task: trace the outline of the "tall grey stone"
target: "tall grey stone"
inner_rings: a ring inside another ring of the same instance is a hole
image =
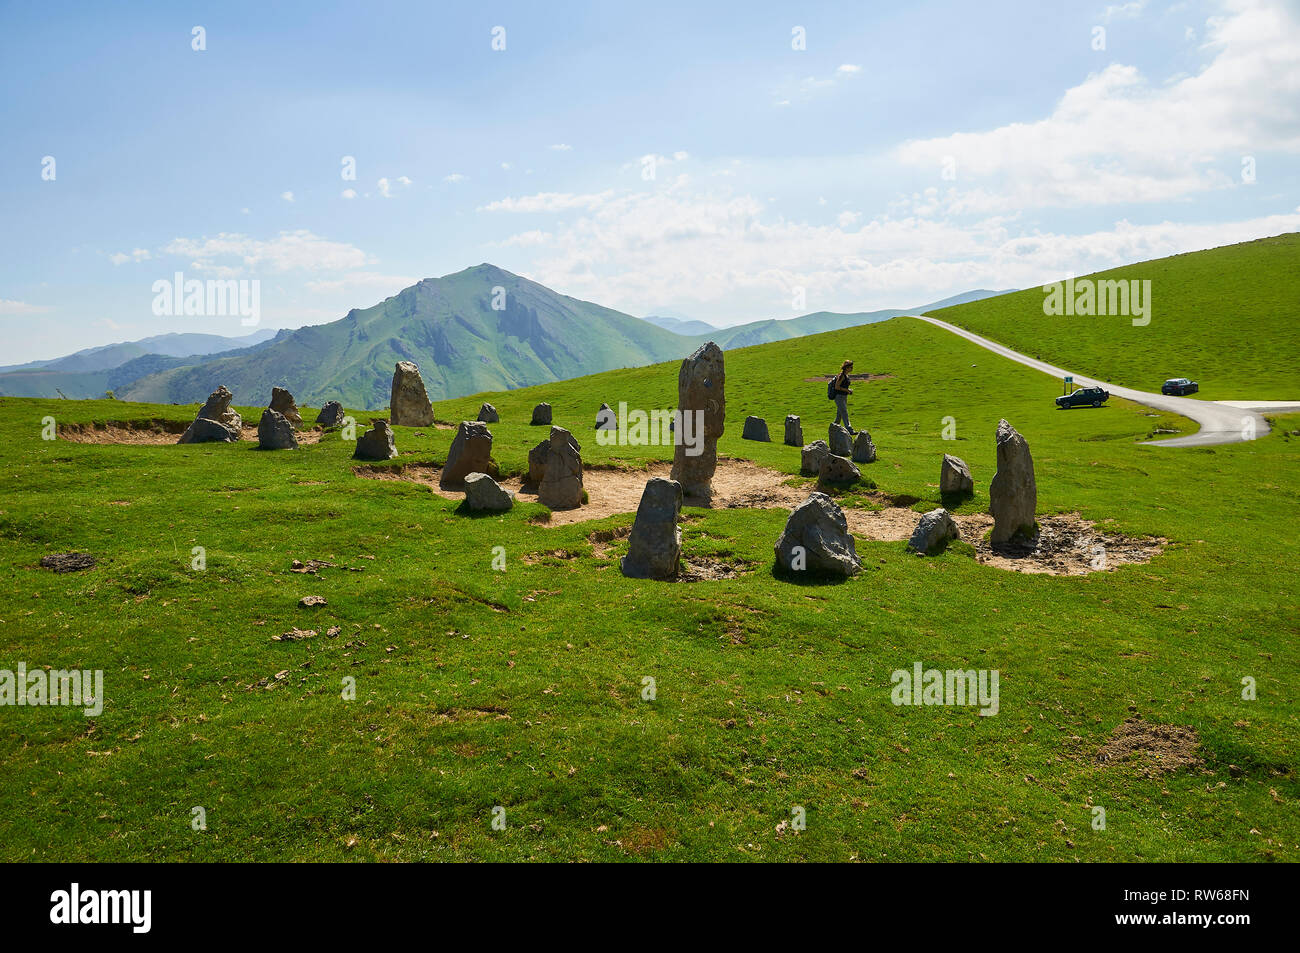
[[[434,416],[428,395],[417,365],[409,361],[398,361],[395,366],[391,389],[390,404],[391,423],[395,426],[433,426]]]
[[[828,427],[828,444],[830,452],[836,455],[844,457],[850,457],[852,453],[852,439],[848,432],[843,426],[833,423]]]
[[[548,403],[544,402],[536,405],[533,410],[530,425],[539,426],[548,426],[552,424],[552,406]]]
[[[851,459],[857,463],[871,463],[877,460],[877,452],[869,432],[864,429],[857,432],[853,441]]]
[[[800,417],[796,415],[787,415],[785,419],[785,429],[784,444],[790,446],[803,447],[803,437]]]
[[[771,442],[766,419],[752,415],[747,417],[744,423],[742,433],[742,439],[764,442]]]
[[[397,458],[398,454],[395,445],[394,435],[387,419],[372,418],[372,430],[367,431],[357,440],[353,455],[354,459],[373,460],[379,461]]]
[[[680,483],[685,497],[709,500],[712,495],[711,481],[716,470],[718,439],[725,429],[725,370],[723,352],[714,342],[707,342],[684,360],[679,370],[678,400],[681,417],[681,433],[675,433],[674,461],[671,473],[672,479]]]
[[[538,500],[551,509],[572,509],[583,504],[583,473],[579,445],[567,430],[553,425],[551,430],[545,474],[538,488]]]
[[[781,570],[792,573],[803,572],[851,576],[860,571],[861,563],[856,553],[854,540],[847,527],[847,521],[840,507],[828,496],[819,492],[814,492],[793,510],[781,535],[775,545],[776,563]]]
[[[337,427],[342,425],[345,410],[339,401],[329,401],[323,405],[316,419],[316,424],[325,427]]]
[[[1031,536],[1035,533],[1037,490],[1032,458],[1027,441],[1003,418],[998,424],[996,435],[997,470],[989,485],[990,511],[994,519],[991,541],[995,543],[1005,542],[1018,535]]]
[[[683,496],[680,484],[675,481],[654,477],[647,483],[640,501],[629,541],[629,552],[621,559],[620,568],[624,575],[635,578],[670,579],[677,576],[681,551],[681,532],[678,524]]]
[[[262,414],[258,427],[259,448],[265,450],[288,449],[298,449],[298,444],[292,424],[282,413],[268,408]]]
[[[973,479],[968,466],[963,459],[944,453],[941,469],[940,482],[939,486],[941,494],[973,494],[974,486]]]
[[[445,487],[451,486],[460,487],[468,474],[475,472],[490,474],[497,472],[491,460],[491,453],[493,437],[486,424],[479,421],[462,421],[452,442],[446,463],[440,474],[440,486]]]
[[[271,401],[268,409],[278,412],[287,419],[294,428],[301,427],[303,422],[298,408],[292,395],[287,389],[279,387],[273,387]]]
[[[490,424],[499,422],[499,415],[495,407],[491,403],[485,402],[481,404],[476,419],[481,422]]]
[[[822,464],[826,457],[831,456],[830,449],[824,441],[817,440],[802,448],[801,457],[801,474],[809,476],[816,476],[820,474]]]
[[[909,541],[908,545],[911,550],[922,555],[934,555],[945,547],[949,541],[960,538],[959,528],[945,508],[930,511],[922,516]]]

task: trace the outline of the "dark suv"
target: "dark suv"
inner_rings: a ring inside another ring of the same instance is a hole
[[[1088,406],[1099,407],[1109,398],[1109,393],[1100,387],[1084,387],[1066,395],[1060,396],[1055,399],[1058,408],[1065,409],[1078,406]]]
[[[1176,378],[1167,380],[1162,384],[1161,393],[1168,396],[1182,396],[1197,393],[1199,389],[1198,383],[1185,378]]]

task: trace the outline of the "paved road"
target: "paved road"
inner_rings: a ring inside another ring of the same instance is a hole
[[[1145,392],[1104,382],[1032,358],[952,324],[926,316],[913,316],[958,335],[994,353],[1060,379],[1071,374],[1075,383],[1084,386],[1102,386],[1113,395],[1160,410],[1178,414],[1194,421],[1201,427],[1197,433],[1158,441],[1146,441],[1149,445],[1169,447],[1206,446],[1238,442],[1266,435],[1271,428],[1258,411],[1300,410],[1300,402],[1259,402],[1247,401],[1217,402]]]

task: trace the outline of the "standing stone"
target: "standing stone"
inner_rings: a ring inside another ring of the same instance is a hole
[[[395,446],[394,434],[387,420],[376,418],[371,421],[372,429],[364,433],[357,441],[353,456],[355,459],[372,460],[384,460],[393,459],[398,456]]]
[[[815,491],[793,510],[781,535],[775,545],[777,567],[786,572],[824,573],[851,576],[860,571],[861,565],[843,511],[829,496]]]
[[[433,426],[434,416],[428,395],[417,365],[408,361],[398,361],[396,365],[391,387],[390,406],[391,423],[395,426]]]
[[[683,426],[682,432],[675,435],[674,461],[671,473],[672,479],[681,483],[684,496],[707,500],[712,496],[711,480],[716,470],[718,439],[725,429],[725,372],[723,352],[714,342],[708,342],[683,361],[679,371],[678,391],[680,416]]]
[[[630,537],[628,554],[621,559],[620,568],[624,575],[634,578],[671,579],[677,576],[681,551],[681,533],[678,524],[683,495],[680,483],[662,478],[655,478],[648,481],[642,495]]]
[[[595,429],[616,431],[618,427],[617,413],[606,403],[602,403],[596,415]]]
[[[791,446],[802,447],[803,445],[801,421],[800,417],[796,415],[787,415],[785,419],[785,434],[784,441],[785,445]]]
[[[283,416],[296,428],[302,426],[303,421],[293,396],[286,388],[273,387],[269,409],[278,412]]]
[[[503,488],[488,474],[475,472],[467,475],[465,479],[466,502],[470,510],[499,512],[511,509],[514,503],[514,496]]]
[[[974,489],[973,479],[968,466],[963,459],[944,453],[941,470],[940,483],[940,492],[945,495],[952,494],[972,494]]]
[[[528,481],[536,486],[540,485],[545,476],[547,462],[549,458],[550,439],[546,438],[528,452]]]
[[[552,408],[550,404],[544,402],[535,406],[533,410],[530,425],[539,426],[548,426],[552,424]]]
[[[908,543],[908,548],[921,555],[933,555],[944,549],[950,540],[960,539],[960,534],[957,526],[946,509],[941,508],[928,512],[922,516]]]
[[[499,423],[499,415],[492,403],[484,402],[479,409],[476,419],[480,422],[487,423]]]
[[[1033,536],[1035,532],[1035,519],[1037,495],[1033,463],[1027,441],[1003,418],[998,424],[996,435],[997,470],[989,486],[990,510],[995,521],[991,539],[993,543],[1004,542],[1017,535]]]
[[[824,459],[830,455],[830,449],[824,441],[818,440],[802,448],[801,457],[801,474],[809,476],[819,475]]]
[[[833,423],[829,427],[828,445],[831,453],[844,457],[849,457],[852,453],[852,440],[847,430],[840,425]]]
[[[859,469],[851,462],[843,457],[832,454],[827,454],[822,461],[819,472],[819,482],[830,484],[843,484],[857,482],[861,476]]]
[[[769,431],[765,419],[754,416],[748,416],[745,421],[742,432],[742,439],[764,442],[770,442]]]
[[[182,444],[210,442],[234,442],[240,440],[242,433],[242,420],[239,414],[228,407],[234,395],[222,384],[209,397],[197,414],[196,418],[182,435],[178,442]]]
[[[571,509],[583,504],[583,473],[579,445],[567,430],[554,426],[551,430],[545,473],[538,490],[538,500],[551,509]]]
[[[259,448],[265,450],[288,449],[297,449],[298,445],[292,424],[282,413],[268,408],[263,413],[259,422],[258,428]]]
[[[497,472],[491,460],[491,453],[493,437],[486,424],[479,421],[462,421],[452,442],[446,463],[440,475],[440,486],[444,488],[451,486],[460,487],[468,474],[475,472],[490,474]]]
[[[316,420],[316,424],[325,427],[336,427],[341,426],[344,415],[344,409],[341,403],[337,401],[328,401],[321,409]]]
[[[877,460],[877,452],[869,432],[864,429],[859,431],[853,441],[851,458],[855,463],[871,463]]]

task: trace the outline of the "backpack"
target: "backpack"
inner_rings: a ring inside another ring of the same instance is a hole
[[[838,374],[828,381],[827,390],[827,399],[833,401],[836,399],[837,395],[836,386],[838,378]]]

